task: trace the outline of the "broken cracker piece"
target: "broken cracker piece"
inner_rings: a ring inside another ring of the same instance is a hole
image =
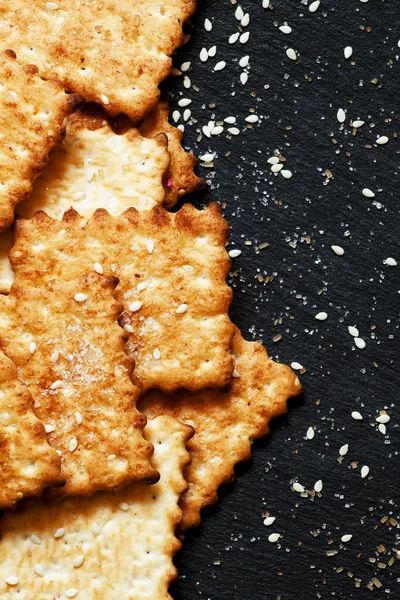
[[[44,81],[38,76],[36,67],[18,60],[14,52],[8,50],[0,54],[0,232],[10,227],[14,218],[14,207],[27,197],[31,191],[34,180],[46,165],[49,152],[62,138],[65,130],[64,120],[84,99],[74,94],[67,95],[59,83],[51,80]],[[7,30],[6,40],[2,43],[3,47],[10,47],[7,38],[9,32],[2,22],[0,33]],[[4,9],[4,2],[0,10],[0,16]],[[19,15],[17,9],[14,14]],[[26,38],[24,32],[22,39]]]
[[[232,352],[235,358],[236,376],[229,391],[225,393],[210,389],[192,394],[184,390],[168,396],[156,390],[150,392],[142,397],[138,406],[150,419],[161,414],[167,414],[193,426],[195,434],[188,444],[188,449],[193,459],[184,473],[189,485],[189,489],[182,499],[183,516],[181,525],[182,531],[200,524],[202,509],[216,502],[218,487],[234,479],[234,468],[237,463],[251,458],[251,441],[266,435],[269,430],[269,423],[272,419],[285,413],[287,400],[301,393],[302,389],[298,378],[289,367],[276,363],[270,359],[262,345],[258,343],[245,341],[237,328],[232,345]]]
[[[89,495],[98,490],[119,488],[134,480],[154,482],[158,476],[148,461],[152,451],[151,445],[142,438],[142,431],[147,419],[135,409],[138,391],[131,381],[132,362],[124,352],[124,334],[116,321],[123,307],[114,300],[113,293],[118,281],[115,277],[106,277],[100,274],[79,255],[79,239],[69,240],[75,244],[73,257],[64,248],[68,236],[64,225],[39,212],[33,220],[16,220],[16,241],[9,257],[17,275],[10,294],[0,298],[0,336],[5,354],[17,365],[19,378],[27,385],[32,395],[36,415],[45,424],[49,442],[61,455],[61,473],[66,482],[60,494]]]
[[[63,480],[60,471],[60,457],[47,443],[45,428],[35,415],[32,408],[32,398],[27,388],[18,381],[16,367],[0,350],[0,504],[0,510],[11,508],[24,497],[31,497],[40,495],[45,487],[62,484]]]
[[[5,513],[0,524],[1,535],[0,548],[0,595],[11,600],[30,600],[34,597],[46,600],[76,596],[85,600],[103,600],[107,598],[151,600],[173,600],[168,592],[169,584],[177,577],[172,558],[181,545],[174,533],[182,515],[178,505],[181,494],[188,488],[182,473],[190,458],[185,446],[193,430],[169,417],[159,417],[147,423],[145,437],[154,444],[156,451],[151,460],[154,468],[160,471],[160,481],[152,487],[136,483],[114,494],[101,492],[90,498],[68,498],[55,504],[46,505],[40,502],[16,513]]]
[[[74,0],[59,0],[55,2],[24,0],[16,4],[14,0],[3,0],[0,6],[0,44],[15,51],[23,62],[35,64],[44,78],[57,78],[67,91],[81,93],[87,101],[103,103],[110,115],[125,113],[136,123],[155,106],[159,96],[158,84],[169,75],[172,62],[170,56],[183,40],[182,25],[193,13],[195,8],[195,0],[172,0],[161,4],[152,0],[102,0],[102,2]]]

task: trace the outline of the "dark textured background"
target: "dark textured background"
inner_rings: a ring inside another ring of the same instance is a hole
[[[262,339],[272,356],[286,363],[298,361],[308,370],[301,376],[305,391],[304,399],[292,402],[287,418],[274,423],[269,440],[255,444],[253,463],[239,467],[237,481],[221,490],[219,506],[204,512],[202,528],[188,536],[177,562],[181,578],[171,589],[175,600],[269,599],[358,598],[383,597],[400,598],[400,559],[388,568],[378,568],[378,562],[387,563],[400,547],[399,527],[379,523],[385,514],[399,520],[399,434],[398,377],[400,260],[399,243],[399,145],[397,139],[399,108],[400,1],[396,0],[323,0],[316,14],[309,13],[306,0],[272,0],[273,9],[263,9],[260,1],[242,1],[243,10],[250,13],[249,43],[228,45],[228,37],[239,29],[230,0],[201,2],[191,28],[191,38],[175,58],[175,65],[192,60],[190,79],[200,90],[184,89],[181,77],[170,78],[164,88],[174,110],[180,97],[192,98],[192,116],[198,123],[186,123],[184,142],[197,156],[209,151],[218,153],[212,169],[198,168],[199,174],[210,182],[210,199],[226,204],[225,215],[232,229],[230,249],[235,245],[244,252],[232,262],[234,297],[231,316],[248,339]],[[236,115],[241,134],[228,140],[227,134],[197,141],[200,128],[215,116],[216,121]],[[266,160],[275,149],[281,150],[294,177],[289,181],[272,174]],[[302,498],[290,489],[295,477],[309,490],[319,478],[325,484],[321,497]],[[356,350],[346,327],[356,324],[368,347]],[[243,86],[239,81],[239,58],[250,55],[249,82]],[[375,418],[383,408],[392,416],[385,436],[378,432]],[[198,58],[202,47],[217,45],[217,56],[203,65]],[[244,120],[253,107],[261,121],[248,130]],[[340,465],[337,461],[338,448],[348,442],[351,450]],[[268,509],[277,520],[272,527],[264,527],[262,513]],[[354,138],[349,118],[367,121]],[[347,110],[346,126],[341,127],[335,116],[339,106]],[[291,62],[284,52],[288,46],[298,51],[298,62]],[[276,276],[272,283],[258,283],[256,273]],[[386,146],[373,145],[378,135],[386,134],[391,139]],[[383,586],[371,592],[366,586],[376,575]],[[390,255],[399,261],[399,267],[388,268],[382,262]],[[273,530],[283,535],[277,545],[266,540]],[[338,258],[330,248],[333,243],[344,247],[345,255]],[[364,481],[359,477],[362,464],[370,465],[370,475]],[[360,192],[366,186],[375,191],[375,199],[366,199]],[[286,36],[277,29],[287,20],[293,31]],[[344,60],[343,48],[350,45],[354,51],[351,61]],[[350,417],[351,410],[359,410],[365,418],[359,423]],[[315,321],[315,314],[323,309],[329,316],[325,322]],[[224,71],[212,72],[219,59],[228,62]],[[312,442],[304,437],[309,426],[317,427]],[[206,16],[214,23],[212,32],[205,32],[203,25]],[[376,547],[383,543],[388,552],[377,559]],[[269,241],[269,247],[257,253],[254,246]],[[339,541],[346,532],[354,536],[348,544]],[[271,337],[280,332],[284,339],[274,344]],[[328,181],[324,169],[330,169],[334,177]],[[327,550],[338,550],[334,557],[326,557]],[[282,325],[273,325],[277,317],[283,317]]]

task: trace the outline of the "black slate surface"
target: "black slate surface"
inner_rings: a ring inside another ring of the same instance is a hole
[[[192,119],[185,123],[184,144],[198,156],[210,151],[217,153],[213,168],[198,167],[199,174],[210,182],[210,197],[196,196],[197,206],[212,200],[226,204],[225,215],[231,227],[230,248],[240,248],[243,254],[233,260],[231,282],[235,292],[231,315],[248,339],[262,339],[271,356],[287,363],[298,360],[307,370],[301,377],[305,391],[304,399],[292,402],[287,418],[274,423],[269,440],[254,445],[254,461],[238,468],[237,481],[221,490],[219,506],[204,512],[202,528],[188,535],[177,561],[181,578],[171,587],[174,600],[215,600],[234,599],[253,600],[400,597],[399,476],[399,435],[398,376],[400,267],[383,264],[389,256],[399,261],[399,147],[397,136],[399,109],[400,2],[393,0],[323,0],[314,15],[308,11],[307,0],[272,0],[272,8],[264,9],[260,1],[242,1],[243,10],[250,13],[249,42],[229,45],[228,38],[239,29],[234,13],[237,6],[226,0],[208,0],[201,3],[190,27],[191,39],[175,56],[175,66],[191,60],[189,90],[183,87],[183,75],[169,79],[163,89],[175,110],[181,97],[191,98]],[[226,130],[220,136],[198,140],[202,125],[234,115],[241,135],[228,137]],[[293,174],[291,181],[272,173],[266,159],[278,148]],[[295,479],[310,491],[320,478],[323,482],[322,495],[303,497],[290,488]],[[375,419],[382,409],[391,414],[386,436],[378,431]],[[367,347],[363,350],[357,349],[346,327],[356,324]],[[248,83],[240,84],[238,59],[249,54]],[[203,63],[199,60],[200,49],[217,46],[216,56]],[[247,129],[245,118],[253,107],[261,121]],[[348,442],[350,451],[341,464],[337,461],[339,447]],[[271,527],[264,526],[262,514],[267,510],[277,519]],[[346,122],[342,127],[335,116],[339,107],[346,109]],[[354,137],[349,120],[366,120]],[[344,247],[345,256],[335,256],[330,247],[334,244]],[[277,544],[269,543],[267,538],[274,530],[282,536]],[[289,46],[299,54],[295,63],[285,55]],[[353,46],[353,56],[347,61],[342,54],[345,46]],[[277,28],[287,21],[293,32],[287,36]],[[388,135],[389,142],[382,146],[374,144],[379,135]],[[258,282],[257,274],[276,276],[272,282]],[[375,192],[375,198],[365,198],[361,192],[366,186]],[[223,71],[213,72],[214,65],[223,59],[227,64]],[[371,467],[367,479],[360,478],[361,465]],[[327,321],[317,321],[314,316],[322,310],[328,313]],[[315,426],[315,439],[306,440],[306,430]],[[205,17],[214,24],[211,33],[204,30]],[[364,419],[356,422],[350,414],[357,409]],[[348,544],[340,542],[343,534],[354,535]],[[265,241],[270,245],[259,252],[254,248]],[[324,170],[329,169],[334,177],[329,180]],[[382,587],[370,582],[376,576]],[[279,333],[282,341],[271,341]]]

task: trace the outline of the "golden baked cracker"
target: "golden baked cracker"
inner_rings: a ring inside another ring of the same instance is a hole
[[[183,530],[199,525],[201,509],[217,501],[217,491],[220,485],[234,479],[234,465],[251,457],[251,441],[268,434],[270,419],[286,413],[286,403],[289,398],[301,393],[301,385],[297,377],[290,368],[272,361],[261,344],[244,340],[237,328],[231,349],[235,357],[236,373],[241,376],[234,378],[231,389],[225,393],[210,389],[192,393],[182,390],[170,396],[155,390],[148,393],[139,402],[140,409],[151,419],[160,414],[167,414],[193,426],[195,434],[188,444],[188,449],[192,457],[191,463],[184,472],[190,488],[182,499],[183,516],[181,526]]]
[[[50,445],[62,454],[61,472],[67,484],[60,490],[63,494],[86,495],[101,489],[113,489],[126,485],[133,480],[155,480],[158,476],[148,461],[152,451],[151,445],[141,437],[146,418],[135,409],[138,391],[131,381],[132,362],[124,352],[124,334],[116,321],[123,307],[114,300],[113,293],[118,280],[114,277],[106,277],[98,273],[79,253],[78,239],[68,238],[64,223],[54,220],[39,211],[33,220],[16,220],[16,242],[9,256],[17,276],[9,295],[1,298],[0,336],[5,354],[17,365],[19,378],[28,386],[34,400],[34,409],[37,416],[46,426]]]
[[[194,170],[196,163],[196,158],[190,152],[185,152],[181,144],[183,134],[180,129],[174,127],[168,122],[169,110],[169,105],[165,102],[159,102],[153,111],[147,115],[140,129],[142,135],[151,138],[162,132],[166,134],[168,138],[168,148],[171,158],[169,169],[164,178],[166,190],[164,205],[167,208],[172,208],[183,195],[194,192],[204,185],[203,181],[195,175]]]
[[[155,105],[159,96],[158,84],[169,75],[171,64],[170,56],[182,42],[182,23],[194,13],[195,0],[172,0],[162,3],[151,0],[86,0],[59,0],[52,2],[33,0],[22,0],[16,4],[14,0],[3,0],[0,5],[0,44],[4,47],[13,49],[24,62],[35,64],[44,78],[58,78],[66,90],[81,93],[88,101],[101,102],[112,116],[124,112],[136,123]]]
[[[13,245],[13,235],[12,231],[8,230],[0,233],[0,294],[8,294],[10,290],[12,284],[14,280],[14,272],[12,268],[11,264],[9,260],[9,253]]]
[[[9,50],[0,54],[0,232],[9,228],[14,218],[14,207],[28,196],[32,188],[33,181],[46,165],[49,152],[54,145],[61,140],[64,133],[64,118],[73,111],[82,100],[79,96],[65,94],[60,84],[54,81],[44,81],[38,76],[36,67],[16,60],[15,53]],[[2,22],[0,28],[0,39],[7,29]],[[1,46],[8,48],[9,44],[3,40]],[[0,8],[0,16],[4,10],[4,2]]]
[[[181,545],[174,533],[182,512],[178,506],[180,496],[188,487],[181,473],[190,458],[184,446],[193,430],[169,417],[159,417],[147,423],[144,434],[157,448],[151,462],[161,475],[160,481],[152,487],[134,483],[114,494],[101,492],[90,498],[69,498],[56,504],[46,505],[39,501],[27,509],[14,513],[5,513],[0,524],[1,535],[0,548],[0,596],[13,600],[49,600],[74,597],[84,600],[172,600],[168,592],[169,583],[177,576],[172,558]]]
[[[60,469],[60,458],[54,449],[48,445],[44,426],[37,418],[32,409],[32,398],[27,388],[18,381],[16,366],[0,350],[0,500],[0,509],[12,508],[21,498],[40,495],[46,486],[63,484]]]

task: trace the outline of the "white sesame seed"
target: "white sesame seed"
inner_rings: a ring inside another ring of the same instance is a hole
[[[276,543],[280,538],[280,534],[278,533],[273,533],[268,536],[268,541],[271,543]]]
[[[186,72],[190,69],[191,63],[190,61],[185,61],[187,62],[182,63],[180,67],[180,69],[182,72]]]
[[[100,98],[102,103],[106,105],[110,104],[109,103],[109,99],[106,95],[102,94],[101,94]]]
[[[245,121],[248,123],[256,123],[259,119],[258,115],[252,114],[245,118]]]
[[[262,7],[265,9],[269,7],[270,5],[270,0],[262,0]]]
[[[294,491],[299,493],[303,493],[305,490],[304,486],[302,485],[298,482],[294,482],[293,485],[293,489]]]
[[[74,452],[78,445],[78,442],[76,438],[72,438],[69,444],[68,448],[71,453]]]
[[[248,42],[250,36],[250,32],[249,31],[245,31],[247,32],[242,33],[239,38],[239,42],[242,44],[244,44]]]
[[[36,534],[32,534],[30,537],[31,544],[32,543],[36,545],[41,545],[42,541],[42,539],[38,536]]]
[[[66,590],[65,594],[66,598],[72,598],[76,597],[79,592],[79,590],[74,588],[69,588],[71,589]]]
[[[236,122],[236,118],[233,116],[229,116],[225,118],[224,121],[225,122],[228,124],[234,124]]]
[[[345,109],[339,108],[337,112],[337,119],[339,123],[344,123],[346,119],[346,114],[344,110]]]
[[[55,390],[61,388],[63,385],[63,381],[61,380],[56,380],[51,384],[50,389]]]
[[[202,62],[206,62],[208,59],[208,52],[206,48],[204,47],[203,47],[200,52],[199,57]]]
[[[216,135],[220,135],[224,131],[223,126],[215,126],[211,132],[211,135],[216,136]]]
[[[51,356],[51,361],[54,363],[58,361],[59,357],[59,350],[58,352],[57,350],[53,352]]]
[[[184,303],[182,304],[181,304],[177,307],[176,312],[178,314],[182,314],[188,311],[188,305]]]
[[[149,239],[145,241],[145,243],[146,247],[149,253],[152,254],[154,250],[155,246],[155,244],[153,240],[151,239]]]
[[[320,493],[321,492],[323,488],[323,484],[322,480],[318,480],[314,485],[314,490],[316,493]]]
[[[345,59],[348,59],[352,56],[353,52],[353,48],[350,46],[348,46],[344,48],[344,55]]]
[[[183,118],[185,122],[188,121],[191,116],[191,111],[190,109],[186,109],[183,114]]]
[[[390,420],[390,415],[386,414],[387,413],[381,413],[376,419],[377,422],[381,424],[387,424]]]
[[[240,22],[244,15],[244,12],[241,6],[239,5],[238,5],[235,11],[235,18]]]
[[[309,6],[309,12],[313,13],[317,11],[320,5],[320,0],[314,0]]]
[[[133,333],[134,331],[133,327],[129,324],[125,324],[123,328],[124,328],[124,330],[130,333]]]
[[[215,65],[214,70],[215,71],[222,71],[223,68],[224,70],[226,66],[226,62],[223,60],[221,60]]]
[[[349,542],[352,538],[353,536],[350,534],[346,534],[342,536],[341,539],[342,542],[345,543]]]
[[[212,24],[211,22],[207,17],[204,22],[204,29],[208,32],[210,32],[212,29]]]
[[[74,297],[74,300],[78,302],[83,302],[87,300],[88,296],[86,294],[80,293],[76,293]]]
[[[137,290],[139,291],[143,291],[148,287],[149,283],[148,281],[142,281],[144,282],[140,282],[137,286]]]
[[[351,417],[355,420],[363,420],[363,417],[359,411],[352,411],[351,413]]]
[[[236,368],[233,370],[232,377],[234,378],[238,378],[240,377],[240,373]]]
[[[339,451],[339,455],[341,456],[345,456],[348,452],[349,448],[349,446],[348,444],[344,444],[344,445],[340,447]]]
[[[85,559],[85,556],[83,555],[78,555],[73,561],[73,565],[75,568],[79,568],[83,563]]]
[[[362,193],[365,197],[369,198],[373,198],[375,197],[375,193],[371,190],[368,188],[364,188],[362,189]]]
[[[343,256],[344,254],[344,249],[341,247],[337,245],[332,245],[331,248],[334,253],[339,256]]]
[[[65,534],[65,529],[63,528],[58,528],[55,532],[53,537],[56,539],[58,539],[64,536]]]
[[[189,106],[192,102],[192,100],[188,98],[182,98],[178,101],[178,105],[181,107],[185,107]]]
[[[269,526],[273,524],[275,522],[276,518],[272,516],[269,516],[264,519],[263,523],[265,526]]]
[[[133,301],[129,306],[129,310],[132,312],[137,312],[142,307],[143,303],[140,301]]]
[[[356,120],[352,122],[352,126],[357,129],[358,128],[359,128],[365,124],[365,121],[360,120]]]
[[[217,52],[217,46],[213,45],[208,51],[208,54],[211,58],[215,57],[215,56]]]
[[[235,127],[231,127],[230,129],[229,127],[227,131],[231,134],[234,135],[238,135],[240,134],[240,130],[239,129]]]
[[[354,340],[354,342],[357,348],[362,350],[365,349],[366,345],[366,343],[363,339],[359,337],[355,337]]]
[[[46,5],[46,9],[50,11],[54,11],[58,10],[59,6],[57,3],[53,2],[47,2]]]
[[[85,176],[87,181],[90,182],[93,180],[95,174],[93,169],[87,169]]]
[[[37,348],[37,344],[35,342],[31,342],[29,345],[29,352],[33,355],[35,352]]]
[[[187,89],[189,89],[191,86],[191,81],[190,79],[186,74],[183,79],[183,86]]]
[[[267,161],[269,164],[274,165],[279,163],[279,158],[275,156],[273,156],[269,158],[268,157]]]
[[[250,21],[250,17],[249,13],[246,13],[241,20],[241,25],[242,27],[246,27],[248,26]]]
[[[209,129],[207,125],[205,125],[202,127],[202,131],[205,136],[209,138],[211,137],[211,134]]]
[[[161,353],[159,349],[157,348],[155,348],[153,352],[153,355],[154,359],[159,360],[161,357]]]
[[[242,85],[245,85],[247,83],[248,79],[248,73],[244,72],[243,71],[240,75],[240,81]]]
[[[385,424],[381,423],[378,425],[378,429],[381,434],[386,435],[387,429]]]
[[[116,456],[115,454],[110,454],[107,458],[108,461],[112,461],[115,460]]]
[[[389,139],[387,136],[381,136],[377,138],[376,143],[379,145],[384,145],[388,143]]]
[[[38,576],[43,577],[44,575],[44,570],[43,566],[39,564],[35,564],[34,567],[34,571]]]
[[[181,116],[181,115],[180,111],[176,110],[175,109],[172,113],[172,120],[176,123],[178,122]]]
[[[274,163],[276,164],[272,164],[271,169],[271,170],[273,173],[277,173],[281,171],[283,168],[283,164],[279,163]]]
[[[242,68],[244,68],[248,66],[249,62],[249,55],[244,55],[239,61],[239,66]]]
[[[96,523],[95,523],[92,528],[92,531],[93,535],[97,536],[100,535],[101,531],[101,527]]]
[[[50,433],[55,431],[55,427],[53,425],[47,424],[45,426],[45,431],[46,433]]]
[[[291,368],[295,370],[299,370],[303,369],[303,366],[298,362],[295,361],[291,363]]]
[[[213,161],[215,157],[215,154],[213,153],[206,153],[206,154],[199,156],[199,159],[204,162],[208,163]]]
[[[315,315],[315,319],[320,321],[324,321],[328,318],[328,314],[326,312],[322,311],[323,312],[320,312]]]
[[[75,418],[76,422],[78,425],[82,424],[83,420],[83,418],[80,412],[78,411],[76,411],[75,414]]]
[[[297,55],[296,51],[292,48],[288,48],[286,51],[286,54],[289,59],[295,61],[297,60]]]
[[[397,266],[397,262],[394,258],[390,257],[388,257],[382,262],[388,266],[393,267]]]
[[[183,132],[185,131],[185,126],[183,124],[179,124],[177,127],[177,129]]]
[[[307,430],[306,434],[306,438],[309,440],[312,440],[315,436],[315,432],[313,428],[313,427],[310,426]]]
[[[239,38],[240,33],[238,32],[237,32],[233,34],[229,37],[228,43],[229,41],[229,44],[234,44]]]
[[[358,337],[359,335],[359,330],[354,326],[348,326],[348,331],[350,335],[354,337]]]
[[[281,175],[286,179],[291,179],[292,177],[292,173],[291,171],[286,169],[282,169],[281,171]]]
[[[9,576],[5,581],[8,585],[13,586],[18,585],[19,581],[18,577],[14,576]]]
[[[241,255],[242,253],[242,251],[238,249],[233,249],[228,252],[228,253],[231,258],[235,258]]]
[[[367,477],[370,471],[369,467],[367,465],[363,465],[361,469],[361,478],[363,479]]]
[[[281,26],[280,25],[279,29],[281,32],[287,35],[291,33],[292,32],[292,28],[286,24]]]
[[[119,505],[119,507],[122,511],[127,512],[129,509],[129,504],[125,503],[126,502],[121,502]]]

